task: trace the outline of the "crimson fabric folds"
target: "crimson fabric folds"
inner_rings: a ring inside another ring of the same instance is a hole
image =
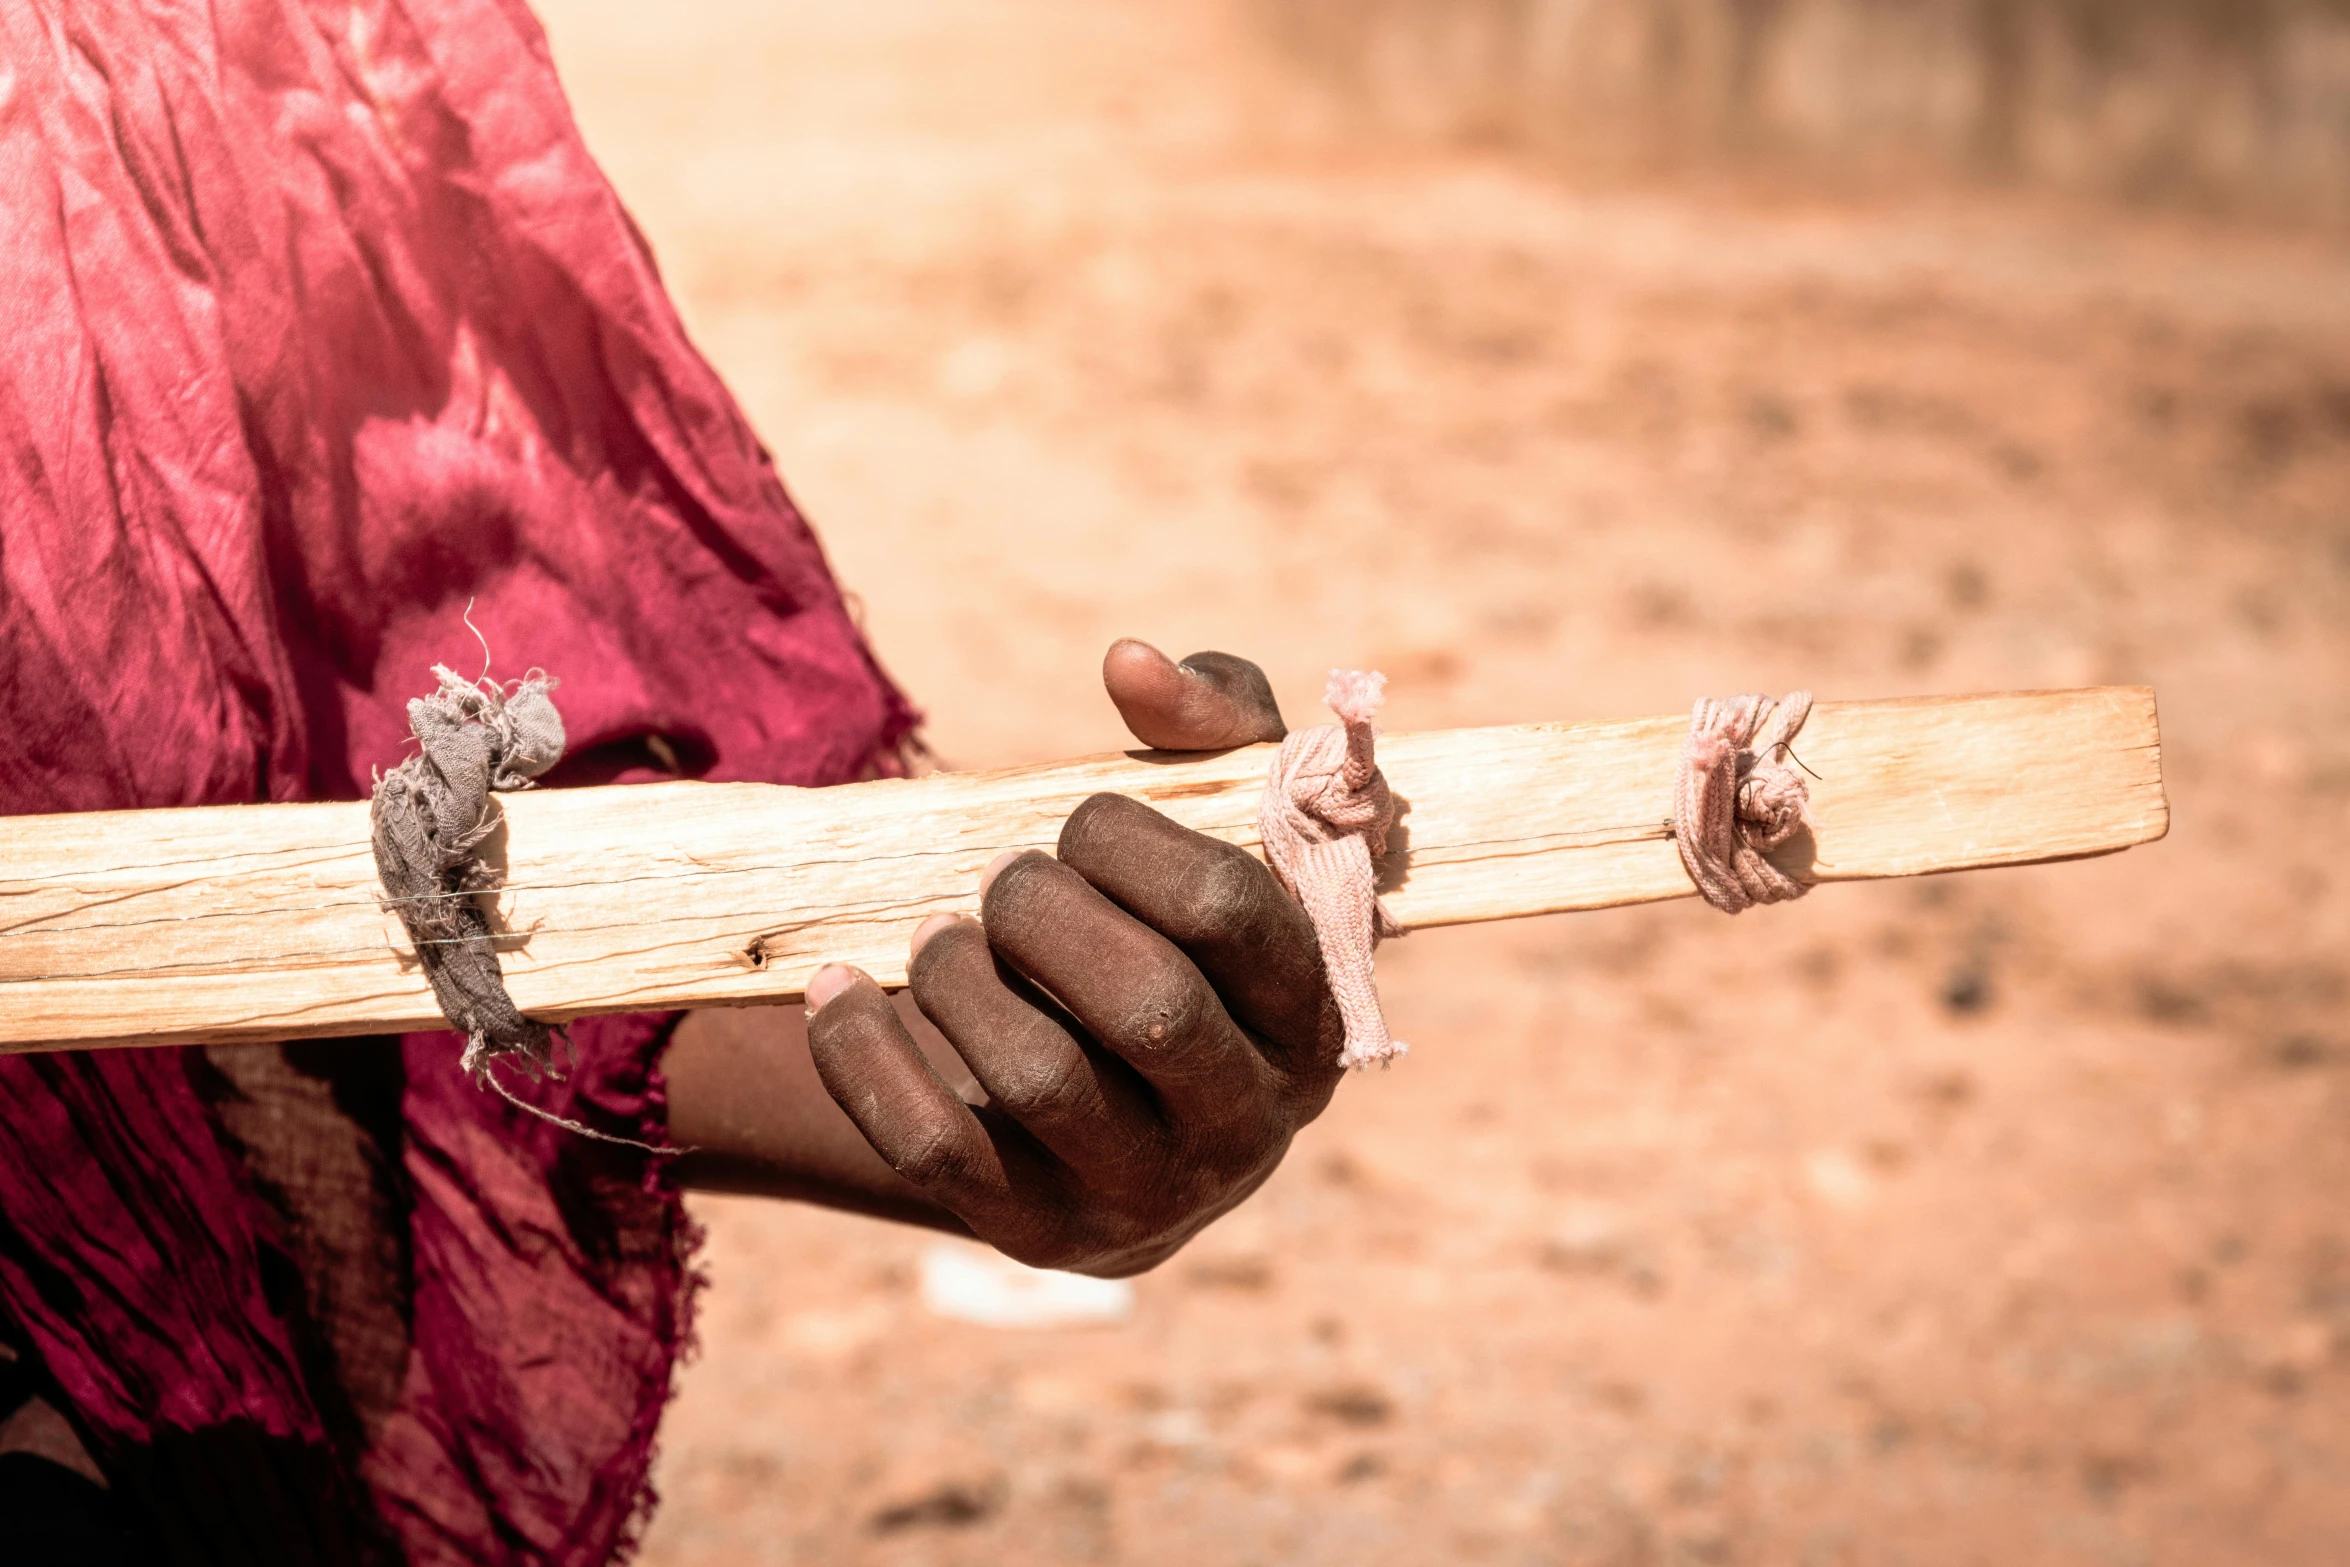
[[[553,784],[687,773],[818,785],[889,770],[913,718],[855,631],[816,545],[731,399],[687,342],[644,246],[578,137],[536,22],[504,0],[11,0],[0,19],[0,811],[23,813],[363,796],[372,770],[402,755],[404,699],[427,688],[429,665],[477,657],[458,617],[469,598],[508,675],[536,663],[557,673],[574,752]],[[562,1133],[467,1085],[446,1034],[285,1047],[51,1055],[0,1060],[0,1323],[173,1561],[603,1562],[625,1547],[643,1512],[652,1435],[687,1328],[689,1226],[655,1161]],[[583,1025],[579,1071],[538,1091],[546,1109],[629,1135],[660,1136],[662,1018]]]

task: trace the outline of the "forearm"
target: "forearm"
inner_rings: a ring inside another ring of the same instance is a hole
[[[803,1009],[792,1006],[693,1013],[682,1022],[663,1061],[672,1144],[693,1150],[674,1159],[672,1175],[687,1189],[784,1198],[965,1234],[962,1222],[891,1169],[826,1091],[810,1058]]]

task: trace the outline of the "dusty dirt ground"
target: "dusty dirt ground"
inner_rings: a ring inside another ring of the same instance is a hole
[[[1677,711],[1696,693],[1810,685],[1832,698],[2133,680],[2159,688],[2176,827],[2167,842],[2102,862],[1856,888],[1730,921],[1690,903],[1415,936],[1382,954],[1382,988],[1410,1062],[1351,1082],[1260,1197],[1148,1279],[1130,1326],[1025,1336],[933,1320],[912,1288],[922,1235],[809,1210],[712,1200],[702,1345],[667,1426],[649,1563],[2332,1563],[2350,1545],[2350,249],[2335,241],[1948,193],[1840,202],[1737,185],[1585,186],[1499,151],[1387,146],[1342,130],[1207,0],[733,0],[680,8],[565,0],[544,9],[588,133],[649,235],[701,341],[748,405],[949,766],[1038,760],[1122,743],[1094,670],[1114,634],[1259,658],[1300,722],[1332,663],[1385,668],[1396,728]]]

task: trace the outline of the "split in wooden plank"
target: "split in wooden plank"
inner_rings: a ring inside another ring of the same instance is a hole
[[[1052,849],[1066,814],[1095,792],[1130,794],[1191,827],[1255,850],[1257,809],[1272,747],[1197,756],[1131,753],[1039,766],[818,789],[693,782],[511,794],[490,857],[508,877],[495,902],[506,982],[524,1012],[552,1022],[617,1011],[792,1001],[818,964],[851,961],[891,986],[903,983],[910,931],[930,914],[975,911],[979,870],[1004,849]],[[381,905],[364,802],[246,806],[0,819],[0,1051],[344,1035],[444,1027],[404,929]],[[1773,855],[1789,873],[1812,883],[1897,876],[2097,855],[2161,837],[2167,828],[2153,692],[2124,688],[1819,705],[1800,738],[1817,827]],[[1401,812],[1380,877],[1390,908],[1408,929],[1691,896],[1667,823],[1684,717],[1383,735],[1379,755]]]

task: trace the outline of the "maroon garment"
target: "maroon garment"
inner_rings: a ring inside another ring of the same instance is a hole
[[[513,0],[17,0],[0,11],[0,812],[25,813],[357,796],[404,751],[403,701],[429,688],[428,665],[479,658],[458,617],[469,598],[506,675],[535,663],[555,673],[573,751],[554,783],[656,776],[664,750],[694,776],[820,784],[891,770],[913,715],[870,658],[819,553],[734,403],[687,342],[643,244],[578,137],[535,21]],[[624,1545],[643,1506],[652,1432],[686,1328],[688,1225],[656,1162],[534,1122],[462,1080],[451,1035],[236,1051],[127,1051],[0,1061],[0,1331],[38,1362],[100,1463],[177,1560],[602,1561]],[[659,1136],[661,1018],[583,1024],[581,1069],[539,1102],[598,1126]]]

